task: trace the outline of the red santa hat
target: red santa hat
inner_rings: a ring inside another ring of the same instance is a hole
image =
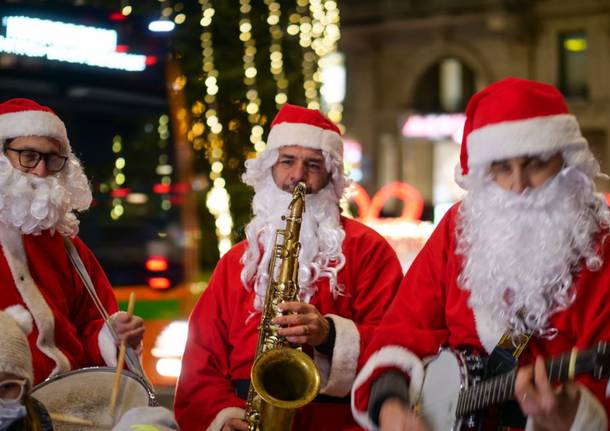
[[[588,168],[594,159],[588,148],[587,141],[582,135],[576,118],[569,113],[563,97],[555,87],[543,83],[510,77],[492,84],[474,95],[470,100],[466,109],[466,119],[461,147],[460,172],[455,172],[458,182],[467,175],[471,167],[487,165],[494,161],[515,157],[557,152],[562,152],[568,164],[572,160],[585,161]],[[572,155],[565,157],[567,151]]]
[[[0,143],[12,138],[27,136],[39,136],[55,138],[61,143],[63,149],[68,152],[70,151],[69,141],[64,123],[61,120],[50,108],[43,106],[32,100],[23,98],[16,98],[0,103]]]
[[[327,151],[335,157],[343,158],[343,144],[338,127],[329,120],[318,110],[311,109],[289,104],[285,104],[278,113],[272,123],[267,142],[267,149],[276,149],[285,146],[290,146],[294,145]]]

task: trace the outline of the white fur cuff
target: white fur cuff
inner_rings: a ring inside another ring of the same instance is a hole
[[[579,385],[580,393],[580,398],[577,412],[571,427],[570,426],[570,431],[608,431],[608,419],[604,408],[594,395],[584,385]],[[526,426],[526,431],[535,431],[533,420],[528,418]]]
[[[363,427],[368,430],[377,430],[377,428],[370,418],[368,411],[358,411],[355,405],[355,393],[372,375],[377,368],[396,368],[410,376],[409,393],[410,400],[418,399],[424,376],[424,369],[422,361],[413,353],[401,346],[392,345],[383,347],[371,356],[355,379],[352,390],[351,403],[352,414],[355,420]]]
[[[331,396],[343,397],[349,394],[354,379],[356,375],[357,364],[360,352],[360,335],[356,326],[352,320],[335,315],[330,314],[325,316],[333,320],[336,332],[335,344],[333,350],[332,361],[329,365],[329,359],[324,355],[314,350],[314,359],[322,375],[323,385],[319,393]]]
[[[245,419],[245,410],[241,408],[233,407],[228,407],[221,410],[216,416],[212,422],[207,429],[207,431],[220,431],[227,420],[232,418],[241,419]]]
[[[105,363],[109,366],[117,366],[117,348],[109,328],[107,324],[104,324],[98,335],[98,344],[101,355]]]

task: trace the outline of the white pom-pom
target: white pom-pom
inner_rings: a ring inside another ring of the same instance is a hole
[[[32,332],[33,326],[33,319],[31,314],[23,305],[17,304],[2,310],[11,316],[17,323],[26,335],[28,335]]]

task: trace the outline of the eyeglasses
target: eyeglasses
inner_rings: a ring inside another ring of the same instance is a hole
[[[62,170],[65,166],[68,157],[59,155],[52,153],[43,153],[28,149],[15,149],[8,147],[4,150],[16,152],[19,154],[19,162],[22,167],[32,169],[36,167],[42,159],[44,160],[46,168],[49,172],[56,173]]]
[[[22,398],[25,392],[26,380],[22,379],[12,379],[8,380],[0,381],[0,399],[7,400],[18,400]]]

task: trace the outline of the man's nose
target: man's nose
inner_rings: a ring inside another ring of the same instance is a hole
[[[296,163],[293,168],[291,172],[291,181],[295,183],[295,184],[300,181],[304,181],[306,178],[306,174],[307,172],[304,163]]]
[[[530,186],[530,183],[528,175],[525,169],[518,168],[513,171],[513,175],[511,187],[511,191],[519,194],[523,192],[527,188]]]
[[[47,169],[46,164],[44,159],[41,159],[35,167],[28,172],[32,174],[39,177],[45,177],[49,175],[49,173]]]

